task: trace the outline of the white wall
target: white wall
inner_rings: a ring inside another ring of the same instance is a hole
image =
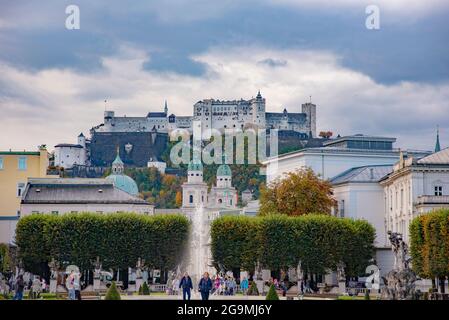
[[[346,218],[361,219],[367,220],[376,230],[376,235],[375,246],[382,248],[389,246],[389,242],[387,238],[385,227],[385,218],[384,211],[385,205],[383,188],[377,183],[346,183],[345,185],[333,186],[334,196],[338,203],[340,210],[341,200],[344,200],[345,205],[344,212]]]
[[[56,211],[60,214],[75,212],[81,213],[82,212],[114,213],[117,212],[134,212],[144,214],[154,214],[154,206],[150,205],[117,204],[21,204],[21,216],[23,217],[29,215],[33,213],[51,213]]]
[[[72,147],[56,147],[54,153],[55,157],[54,162],[55,160],[55,166],[59,166],[67,169],[72,168],[74,164],[82,165],[86,164],[86,151],[84,148]]]
[[[15,231],[18,220],[17,219],[5,220],[1,219],[3,220],[0,220],[0,243],[7,243],[12,244],[14,240],[15,235]]]

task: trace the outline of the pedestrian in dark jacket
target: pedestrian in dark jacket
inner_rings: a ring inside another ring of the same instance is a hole
[[[184,276],[181,280],[179,287],[180,288],[182,288],[183,294],[183,300],[189,300],[190,300],[191,296],[191,289],[193,289],[192,281],[190,277],[186,271],[184,275]],[[186,298],[187,296],[187,299]]]
[[[25,285],[25,283],[23,279],[23,275],[19,275],[17,278],[15,286],[15,295],[13,299],[16,300],[22,300],[23,298],[23,293]]]
[[[205,272],[199,283],[199,290],[201,294],[202,300],[208,300],[210,291],[212,288],[212,282],[209,276],[208,272]]]

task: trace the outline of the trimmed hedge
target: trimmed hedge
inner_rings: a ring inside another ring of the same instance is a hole
[[[58,215],[42,214],[31,215],[20,219],[16,229],[16,243],[19,249],[19,255],[28,271],[39,273],[39,267],[47,263],[53,258],[61,263],[68,264],[75,264],[83,270],[92,268],[92,262],[99,256],[104,268],[126,268],[130,266],[134,266],[139,257],[145,260],[148,265],[153,268],[170,269],[175,267],[180,257],[188,236],[189,224],[187,218],[179,215],[153,216],[147,216],[131,213],[104,214],[90,213]]]
[[[442,278],[449,276],[449,209],[440,209],[415,218],[410,225],[410,237],[411,243],[410,252],[412,259],[412,268],[421,277],[430,279],[435,277]]]
[[[259,261],[265,267],[272,270],[285,269],[292,267],[296,268],[299,261],[301,261],[303,270],[308,273],[323,274],[330,270],[335,270],[338,263],[344,262],[346,266],[345,271],[348,276],[354,276],[363,275],[374,254],[375,229],[366,221],[345,219],[324,215],[308,215],[296,217],[290,217],[283,215],[274,215],[259,217],[225,217],[214,220],[211,227],[212,245],[212,253],[215,263],[223,263],[228,270],[238,268],[253,270],[255,261]]]
[[[0,243],[0,273],[4,273],[11,270],[11,266],[10,255],[9,246],[8,244]]]

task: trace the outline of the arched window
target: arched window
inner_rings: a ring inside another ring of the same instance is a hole
[[[189,203],[193,203],[193,195],[189,195]]]
[[[222,199],[218,199],[218,203],[221,204],[222,203]]]

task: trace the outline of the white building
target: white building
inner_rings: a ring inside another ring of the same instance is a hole
[[[410,157],[401,156],[399,162],[395,164],[393,171],[379,182],[384,189],[384,201],[385,205],[384,209],[387,229],[390,231],[402,233],[405,242],[409,242],[409,226],[413,218],[419,215],[424,214],[434,209],[443,208],[449,208],[449,148],[445,149],[422,158]]]
[[[76,178],[72,179],[52,178],[41,178],[37,179],[29,179],[21,201],[20,211],[21,217],[38,213],[49,213],[59,215],[59,214],[89,212],[100,213],[133,212],[149,215],[154,214],[154,206],[145,201],[122,190],[114,186],[112,181],[105,179],[96,179]]]
[[[376,253],[376,261],[382,276],[392,269],[394,264],[394,259],[389,241],[387,237],[387,229],[385,224],[384,211],[384,189],[378,182],[393,170],[393,165],[373,165],[368,166],[353,168],[346,171],[330,180],[333,187],[333,194],[337,204],[337,208],[335,208],[333,214],[341,218],[362,219],[368,221],[376,230],[376,237],[375,241]]]
[[[81,133],[78,137],[78,144],[59,144],[55,146],[54,155],[54,165],[65,169],[69,169],[76,165],[85,165],[87,161],[87,155],[86,140],[85,136]]]
[[[312,148],[308,148],[293,152],[270,158],[263,162],[267,167],[267,184],[276,179],[284,177],[286,173],[293,172],[301,168],[309,167],[324,179],[330,179],[351,168],[375,165],[392,165],[398,161],[400,153],[398,149],[393,149],[392,145],[397,140],[394,138],[390,138],[360,135],[341,137],[324,143],[324,147]],[[409,151],[409,153],[419,156],[424,156],[429,154],[429,152],[415,151]]]
[[[164,161],[160,161],[156,159],[150,158],[150,161],[148,161],[147,166],[149,168],[155,168],[162,174],[164,174],[166,169],[167,165]]]

